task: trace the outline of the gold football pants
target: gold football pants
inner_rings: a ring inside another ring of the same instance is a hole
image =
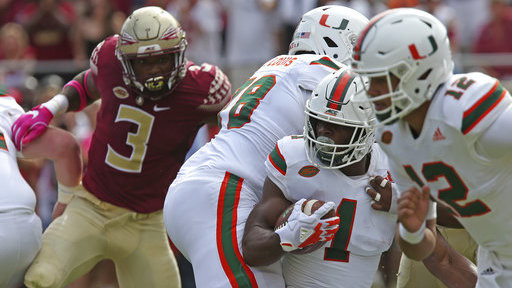
[[[137,213],[100,200],[82,188],[75,195],[62,215],[52,222],[43,235],[41,248],[25,276],[25,284],[29,287],[63,287],[89,271],[100,261],[107,258],[114,260],[118,280],[121,288],[142,287],[180,287],[180,280],[177,264],[168,241],[163,222],[162,210],[147,214]]]

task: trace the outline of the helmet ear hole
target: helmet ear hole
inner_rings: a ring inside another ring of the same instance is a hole
[[[326,42],[327,46],[332,48],[334,47],[338,47],[338,46],[331,38],[327,37],[323,37],[324,41]]]
[[[423,80],[427,79],[431,72],[432,72],[432,68],[430,68],[422,74],[418,79],[419,80]]]

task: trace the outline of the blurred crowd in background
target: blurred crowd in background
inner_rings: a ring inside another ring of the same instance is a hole
[[[286,54],[294,29],[302,14],[317,6],[333,4],[344,5],[359,11],[369,18],[389,8],[406,7],[419,7],[431,13],[444,23],[449,31],[457,72],[482,71],[500,79],[505,86],[512,86],[512,11],[510,0],[351,0],[339,1],[303,0],[71,0],[0,0],[0,88],[4,88],[27,110],[45,101],[60,91],[63,85],[79,72],[88,67],[88,59],[96,45],[108,36],[119,32],[124,20],[134,9],[150,5],[163,7],[177,18],[186,32],[189,45],[186,54],[187,58],[197,63],[208,62],[220,66],[230,77],[234,90],[265,62],[278,54]],[[51,212],[57,196],[55,178],[51,161],[21,161],[21,171],[37,194],[38,202],[37,209],[45,228],[51,221]],[[71,131],[81,143],[86,164],[88,146],[95,122],[98,105],[92,105],[78,113],[68,113],[63,117],[55,119],[53,124]],[[72,287],[116,287],[111,265],[105,264],[98,277],[106,279],[95,280],[89,275],[75,283]],[[189,268],[183,267],[183,287],[194,287]],[[211,130],[202,129],[198,143],[202,144],[212,136]],[[390,259],[391,272],[398,267],[397,259]],[[392,283],[389,276],[380,282]]]

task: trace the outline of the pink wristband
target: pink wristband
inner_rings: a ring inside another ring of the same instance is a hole
[[[87,82],[88,77],[91,71],[91,69],[89,69],[85,72],[84,79],[84,83],[86,95],[89,97],[90,94],[88,89]]]
[[[66,86],[71,86],[76,89],[76,90],[79,94],[80,98],[80,105],[77,111],[80,111],[86,106],[89,93],[88,92],[87,87],[83,88],[85,87],[78,81],[76,80],[72,80],[65,84],[63,88],[68,87]],[[84,83],[87,83],[87,77],[90,71],[90,68],[85,74],[84,79]]]

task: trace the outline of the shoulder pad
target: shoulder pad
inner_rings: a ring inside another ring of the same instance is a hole
[[[115,52],[115,48],[117,44],[117,35],[109,37],[98,44],[93,51],[90,57],[89,62],[91,70],[95,77],[98,73],[98,66],[104,62],[111,61],[119,61]]]
[[[199,109],[211,111],[220,111],[231,98],[231,83],[227,77],[219,67],[205,63],[204,62],[201,66],[191,65],[187,67],[188,71],[187,71],[193,79],[197,86],[198,89],[203,96]]]
[[[323,56],[323,57],[314,60],[310,62],[310,65],[322,65],[326,66],[335,70],[340,70],[343,65],[340,63],[332,59],[327,56]]]
[[[451,120],[452,125],[457,128],[465,135],[471,132],[479,131],[483,129],[493,122],[510,101],[510,95],[497,79],[481,73],[475,72],[476,73],[459,74],[452,77],[447,85],[446,90],[443,97],[447,97],[443,108],[445,117]],[[450,115],[456,115],[456,118],[450,117]],[[477,125],[481,128],[476,129]]]

